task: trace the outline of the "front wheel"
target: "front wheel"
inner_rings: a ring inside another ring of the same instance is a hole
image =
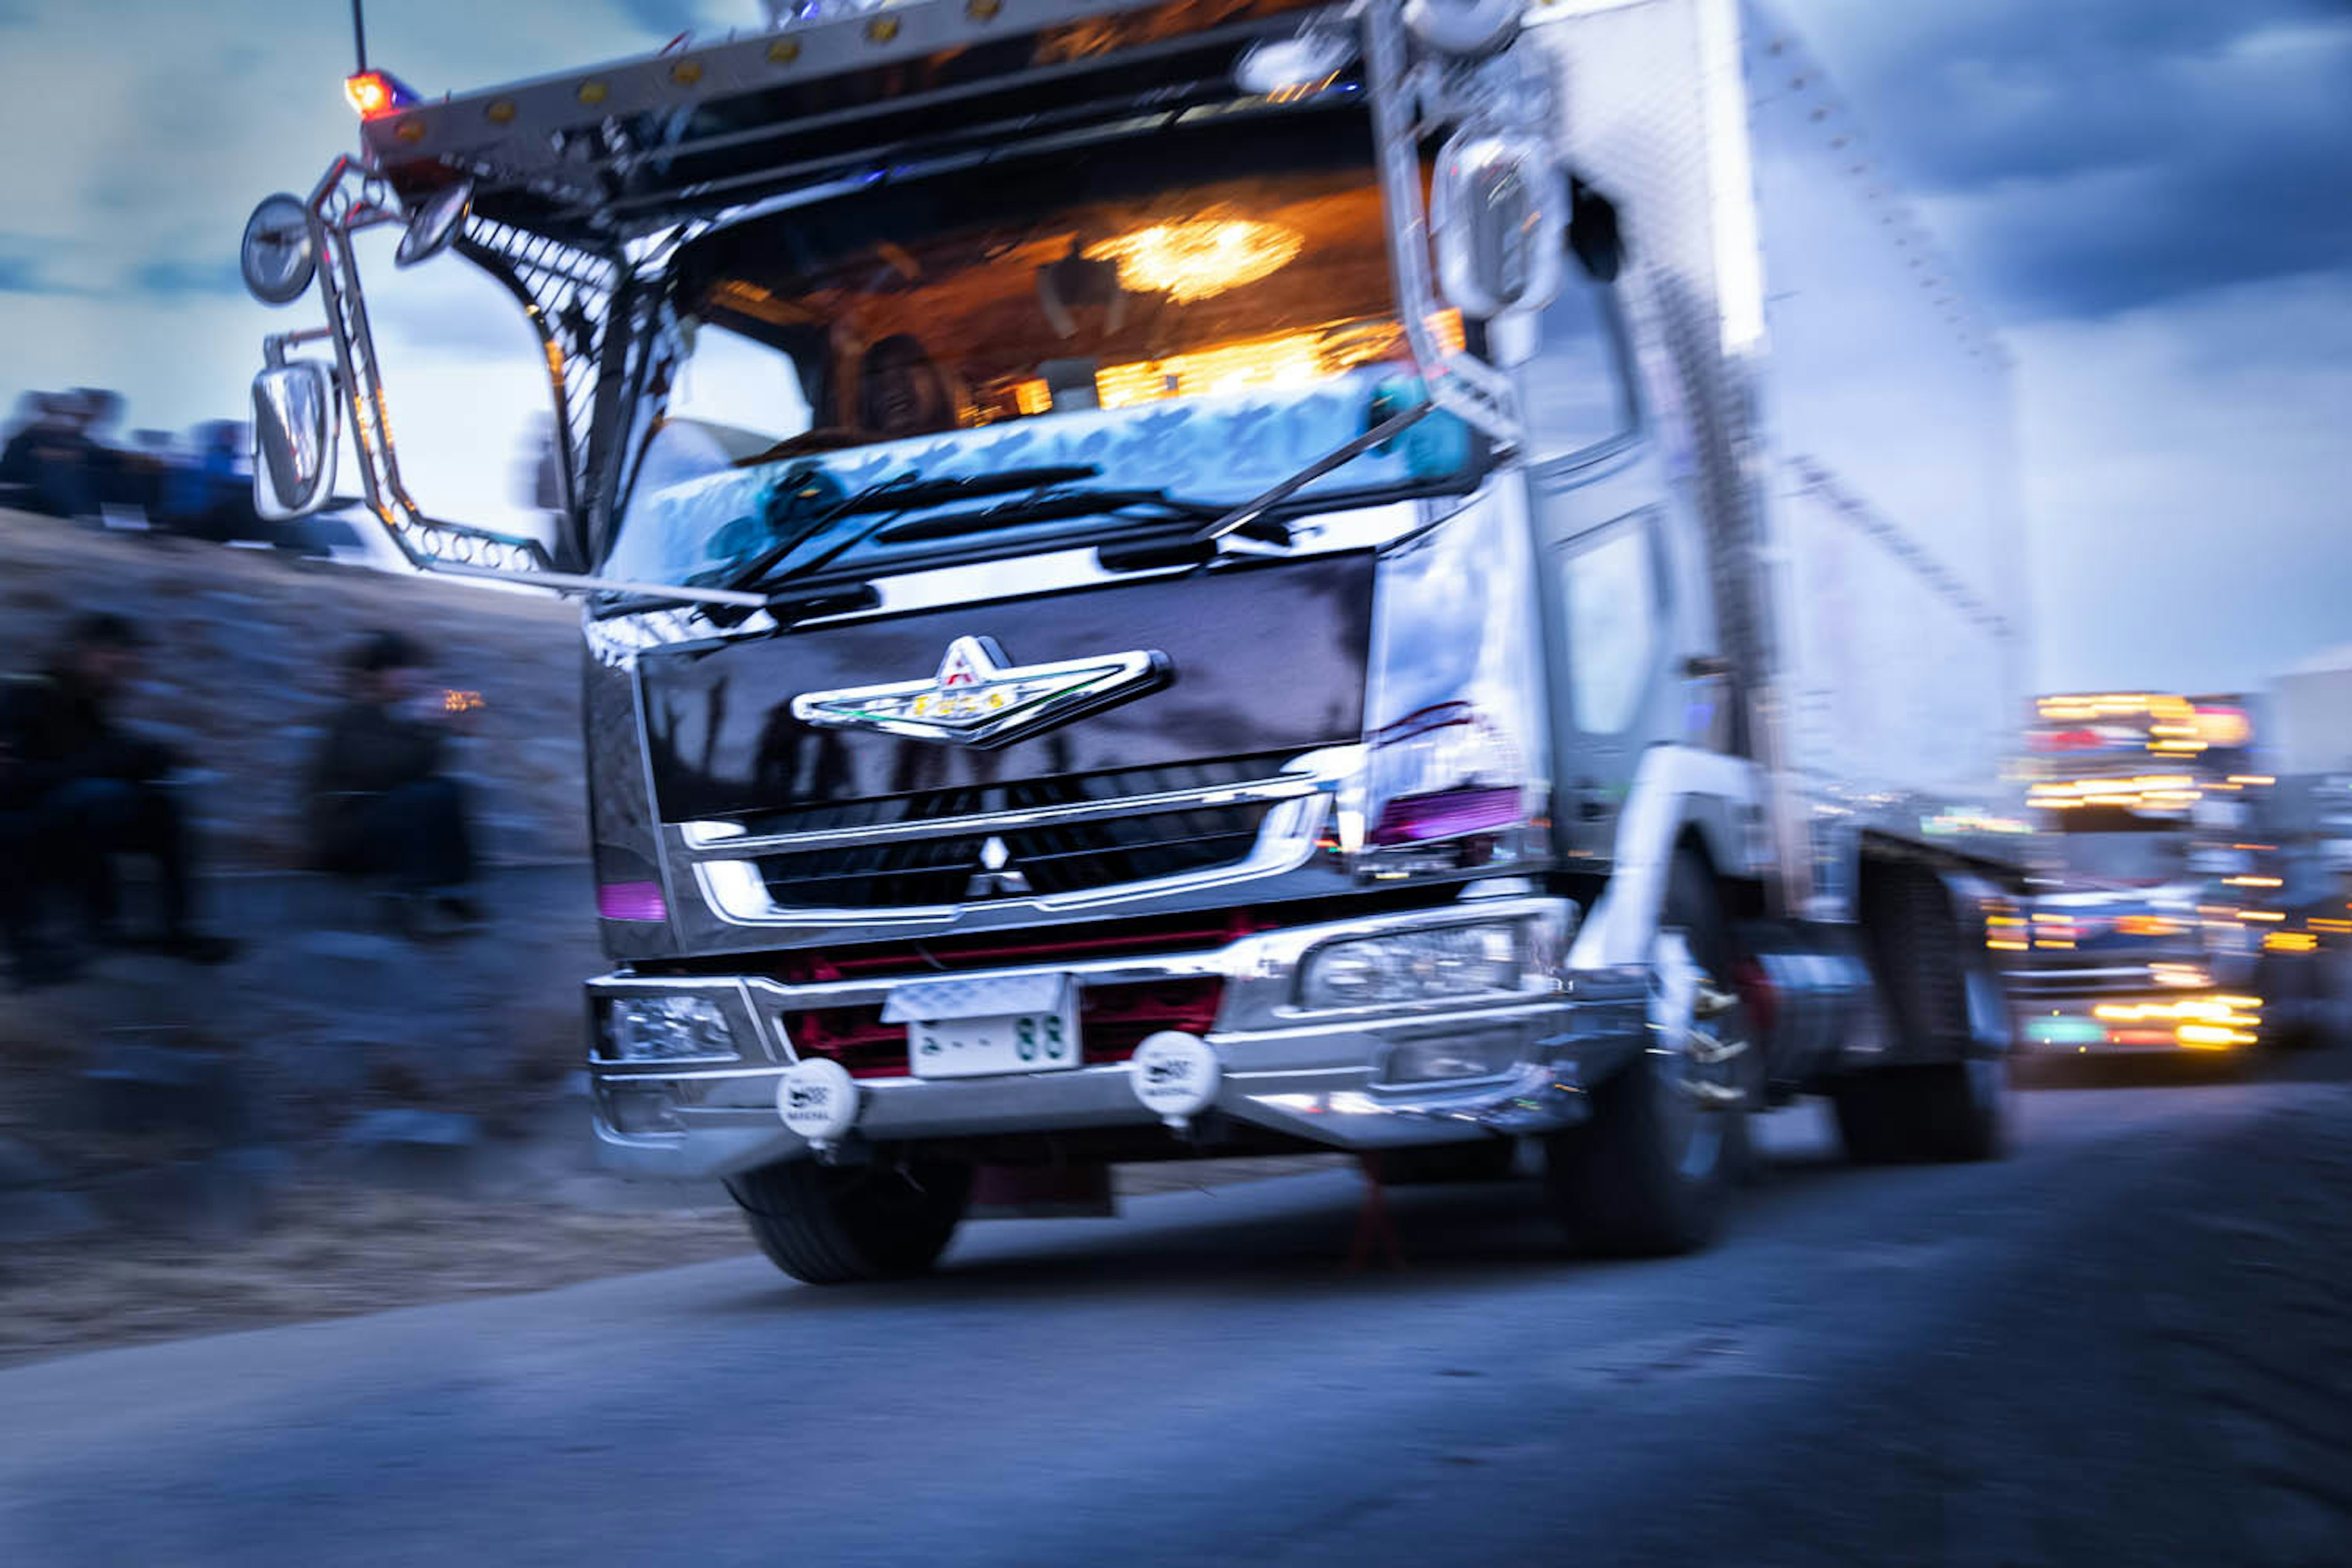
[[[763,1253],[782,1271],[804,1283],[824,1285],[910,1277],[927,1271],[942,1253],[968,1207],[972,1176],[969,1164],[919,1161],[901,1164],[832,1165],[790,1160],[730,1177],[726,1183]]]
[[[1731,969],[1731,942],[1711,873],[1698,856],[1685,850],[1674,861],[1653,962],[1653,986],[1644,1047],[1625,1068],[1592,1091],[1590,1121],[1546,1138],[1546,1181],[1549,1204],[1581,1249],[1601,1255],[1656,1256],[1691,1251],[1711,1240],[1748,1159],[1747,1110],[1761,1079],[1761,1061],[1752,1045],[1743,1005],[1721,981]]]

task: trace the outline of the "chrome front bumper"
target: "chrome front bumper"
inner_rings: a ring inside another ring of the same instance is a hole
[[[1565,899],[1469,899],[1444,908],[1265,932],[1210,951],[1139,958],[1097,959],[988,971],[986,974],[1067,973],[1082,987],[1213,976],[1224,983],[1214,1025],[1204,1036],[1224,1068],[1217,1096],[1203,1120],[1218,1115],[1342,1150],[1422,1145],[1559,1128],[1583,1120],[1586,1090],[1618,1068],[1641,1045],[1646,978],[1637,971],[1567,973],[1563,964],[1578,910]],[[688,1062],[625,1062],[591,1058],[602,1162],[624,1173],[689,1179],[716,1177],[810,1152],[808,1144],[783,1126],[774,1102],[779,1078],[796,1058],[782,1018],[801,1010],[880,1005],[907,976],[793,986],[755,976],[692,978],[614,974],[589,983],[591,1007],[625,994],[704,995],[726,1015],[733,1054]],[[873,1142],[1154,1125],[1159,1119],[1137,1098],[1127,1062],[1045,1072],[946,1079],[896,1077],[860,1079],[856,1137]],[[1338,941],[1505,920],[1524,923],[1532,959],[1518,991],[1391,1008],[1309,1011],[1297,1005],[1299,975],[1314,950]],[[1472,1076],[1415,1077],[1412,1063],[1439,1042],[1456,1059],[1477,1065]]]

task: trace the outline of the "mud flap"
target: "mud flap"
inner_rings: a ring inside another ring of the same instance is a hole
[[[976,1169],[967,1219],[1117,1217],[1118,1209],[1108,1163],[1087,1163],[1042,1166],[979,1165]]]

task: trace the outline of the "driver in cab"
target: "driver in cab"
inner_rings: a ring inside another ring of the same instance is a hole
[[[940,433],[958,427],[957,403],[944,374],[913,334],[895,333],[877,341],[866,352],[860,366],[859,421],[862,427],[889,439]]]

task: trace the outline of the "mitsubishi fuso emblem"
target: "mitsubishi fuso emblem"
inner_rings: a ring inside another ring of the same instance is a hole
[[[1171,668],[1166,656],[1159,651],[1137,650],[1031,666],[1013,666],[992,638],[960,636],[950,644],[935,675],[898,683],[800,694],[791,701],[793,717],[810,725],[876,731],[937,742],[984,748],[1003,744],[1141,694],[1164,683]]]
[[[971,900],[1029,893],[1033,890],[1024,872],[1011,864],[1010,851],[1001,837],[992,836],[983,844],[980,858],[982,868],[971,877],[964,898]]]

